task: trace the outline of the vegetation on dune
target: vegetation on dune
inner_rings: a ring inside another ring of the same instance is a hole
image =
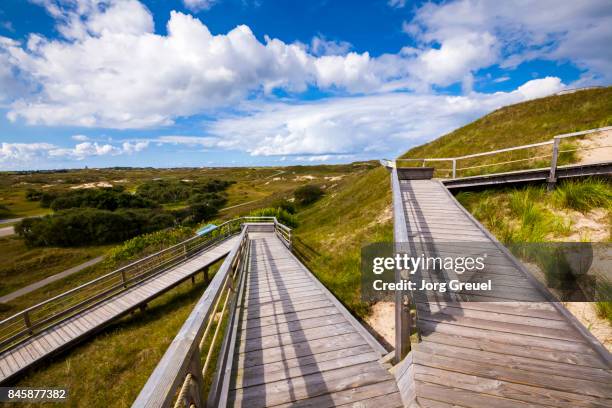
[[[28,248],[22,240],[15,236],[0,238],[0,249],[3,261],[0,265],[0,295],[4,295],[23,287],[82,263],[104,253],[109,248],[105,246],[95,247],[63,248],[46,247]]]
[[[161,180],[154,180],[148,181],[139,185],[136,190],[138,194],[151,200],[161,203],[171,203],[186,200],[197,194],[221,192],[225,190],[232,183],[228,181],[218,180],[213,180],[202,182],[197,182],[189,180],[169,180],[163,179]]]
[[[291,228],[294,228],[298,226],[298,222],[297,217],[281,207],[275,208],[265,208],[249,212],[249,216],[260,217],[275,217],[281,223]]]
[[[320,199],[324,194],[323,190],[319,186],[315,185],[305,185],[296,189],[294,192],[295,201],[300,205],[305,206],[313,203]]]
[[[381,167],[348,177],[333,193],[327,194],[317,202],[297,214],[300,225],[294,232],[294,247],[310,270],[351,310],[361,318],[368,314],[370,305],[361,301],[360,292],[361,277],[360,272],[360,253],[362,246],[378,241],[391,241],[393,236],[392,223],[390,186],[387,171]]]
[[[497,110],[465,126],[425,144],[410,149],[400,157],[451,157],[546,141],[559,134],[612,125],[612,86],[601,89],[586,90],[568,94],[551,96],[504,107]]]
[[[518,242],[537,242],[563,240],[574,232],[572,217],[568,214],[568,210],[577,210],[583,213],[598,209],[612,213],[612,186],[609,182],[599,179],[574,180],[560,182],[552,193],[547,192],[545,186],[530,186],[519,188],[510,188],[498,190],[486,190],[479,192],[462,192],[457,195],[459,202],[490,230],[495,235],[502,241],[507,243]]]
[[[66,210],[40,218],[26,218],[16,225],[15,230],[29,246],[70,246],[101,245],[123,241],[137,235],[173,226],[176,219],[170,214],[158,211],[146,209],[124,209],[113,211],[84,208],[78,209]]]
[[[69,191],[56,197],[50,204],[50,208],[54,211],[58,211],[66,209],[83,207],[114,211],[121,208],[154,208],[159,207],[159,204],[151,200],[138,195],[126,193],[122,188],[103,188],[101,189],[89,189]]]

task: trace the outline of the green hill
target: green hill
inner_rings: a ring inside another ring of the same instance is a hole
[[[412,148],[400,158],[451,157],[464,155],[545,141],[558,134],[566,133],[612,125],[612,87],[580,91],[569,94],[550,96],[500,108],[469,124],[426,144]]]
[[[295,232],[299,240],[297,248],[307,255],[305,261],[314,273],[355,313],[361,316],[367,315],[369,306],[360,301],[360,275],[359,268],[361,247],[368,243],[392,239],[392,222],[390,181],[386,170],[381,167],[355,177],[347,178],[338,190],[299,214],[301,224]],[[601,89],[589,90],[558,96],[553,96],[501,108],[465,126],[424,145],[412,148],[401,157],[442,157],[455,156],[547,140],[557,134],[605,126],[612,124],[612,87]],[[545,214],[539,213],[542,222],[536,223],[540,237],[545,238],[550,231],[562,234],[567,233],[568,225],[549,215],[559,213],[548,209]],[[477,209],[485,202],[489,206],[480,215],[489,216],[497,200],[494,192],[484,192],[479,195],[465,195],[461,198],[465,205],[479,216]],[[503,227],[492,225],[485,219],[480,218],[492,231],[501,235]],[[507,214],[509,222],[521,215],[517,212]]]

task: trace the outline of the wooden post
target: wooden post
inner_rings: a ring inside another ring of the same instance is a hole
[[[551,160],[550,173],[549,175],[547,188],[549,192],[554,188],[556,181],[556,170],[558,158],[560,139],[558,138],[554,138],[552,156]]]
[[[30,319],[28,310],[23,313],[24,322],[26,327],[27,327],[28,331],[29,334],[33,334],[32,325]]]
[[[410,302],[409,297],[400,290],[395,290],[395,357],[394,359],[396,364],[403,360],[410,350]],[[395,282],[401,282],[402,278],[400,269],[396,269],[395,276]]]
[[[423,159],[422,162],[422,166],[420,167],[425,167],[426,165],[426,159]]]
[[[125,271],[123,270],[121,270],[121,275],[122,283],[124,288],[127,288],[126,278]]]
[[[453,158],[452,163],[452,178],[455,179],[456,177],[456,160],[457,159]]]
[[[204,281],[207,285],[208,284],[210,280],[209,279],[209,273],[208,275],[209,270],[209,266],[207,266],[203,269],[203,273]]]
[[[205,408],[202,400],[203,382],[201,368],[200,356],[197,351],[193,353],[189,369],[189,373],[191,376],[191,380],[186,393],[183,397],[183,403],[185,407],[195,406],[197,408]]]

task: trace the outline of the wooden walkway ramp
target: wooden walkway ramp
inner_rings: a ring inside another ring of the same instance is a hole
[[[396,367],[396,376],[406,406],[439,407],[612,407],[612,378],[610,353],[560,304],[555,302],[550,295],[499,242],[458,203],[441,182],[434,180],[399,180],[393,168],[394,209],[396,240],[432,246],[443,256],[477,254],[486,250],[488,257],[482,280],[493,278],[497,286],[486,296],[465,292],[457,296],[416,296],[417,326],[421,341],[413,345],[408,357]],[[465,301],[465,296],[470,296],[472,301]]]
[[[0,354],[0,383],[4,383],[27,368],[87,337],[127,313],[144,304],[192,276],[197,272],[210,265],[227,255],[235,244],[238,238],[234,236],[212,246],[183,262],[101,302],[95,306],[77,314],[56,325],[44,330]]]
[[[350,406],[383,408],[403,406],[395,379],[378,361],[386,352],[382,347],[296,258],[273,232],[250,232],[247,238],[251,241],[249,263],[243,304],[240,313],[240,321],[229,388],[228,405],[239,407],[317,407]]]

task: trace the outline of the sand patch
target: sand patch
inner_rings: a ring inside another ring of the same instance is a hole
[[[294,178],[294,181],[306,181],[315,180],[316,178],[315,176],[309,175],[304,175],[302,176],[298,176]]]
[[[608,321],[602,318],[597,315],[596,307],[594,303],[584,302],[570,302],[564,304],[567,309],[610,351],[612,351],[612,327],[608,322]]]
[[[102,188],[109,188],[114,186],[111,183],[107,182],[94,182],[90,183],[86,183],[70,187],[72,189],[83,189]]]
[[[590,149],[588,150],[582,150],[578,152],[580,159],[579,164],[595,163],[609,161],[612,157],[612,131],[604,131],[591,136],[590,136],[579,141],[579,149]]]
[[[381,336],[390,344],[395,344],[395,311],[393,302],[378,302],[372,306],[372,313],[364,320]]]

